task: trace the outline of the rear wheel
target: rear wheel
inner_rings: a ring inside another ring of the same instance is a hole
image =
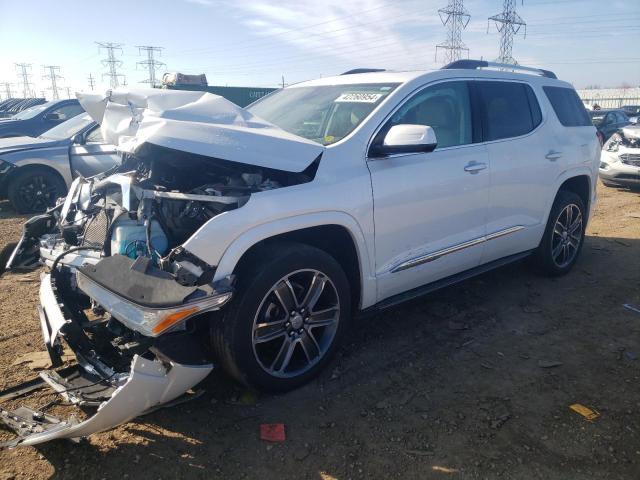
[[[349,286],[345,273],[335,259],[323,251],[306,245],[293,243],[280,243],[263,251],[238,274],[239,282],[235,297],[222,317],[212,322],[212,340],[215,353],[225,370],[242,383],[265,391],[286,391],[300,386],[315,376],[327,363],[339,344],[347,328],[351,312]]]
[[[67,189],[64,180],[56,173],[41,167],[25,168],[24,171],[18,171],[10,180],[7,192],[8,198],[18,213],[26,213],[43,212],[48,208],[54,206],[57,199],[65,194]]]
[[[577,260],[584,241],[586,222],[586,209],[580,196],[570,191],[561,190],[558,194],[551,210],[543,238],[535,253],[533,258],[536,267],[544,273],[554,276],[564,275],[569,272]]]

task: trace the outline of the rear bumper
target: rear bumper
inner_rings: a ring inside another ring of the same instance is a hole
[[[0,409],[0,419],[10,426],[18,425],[19,437],[1,445],[9,448],[21,445],[34,445],[55,439],[83,437],[112,428],[154,408],[178,398],[205,378],[214,369],[212,364],[202,360],[189,364],[180,362],[173,353],[165,354],[160,344],[150,348],[146,353],[133,355],[128,369],[121,371],[106,364],[83,333],[78,321],[66,315],[51,275],[43,275],[40,290],[40,318],[43,337],[55,366],[61,338],[73,349],[83,373],[98,379],[107,394],[107,400],[101,401],[95,414],[81,422],[71,420],[50,422],[44,415],[23,408],[13,412]],[[67,395],[66,399],[81,405],[92,405],[83,395],[83,388],[77,388],[72,395]],[[64,395],[63,389],[56,381],[57,375],[44,373],[44,380]],[[188,358],[195,358],[190,347]],[[32,418],[24,418],[26,411]]]

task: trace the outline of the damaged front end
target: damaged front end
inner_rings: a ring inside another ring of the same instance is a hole
[[[130,148],[123,150],[123,163],[113,170],[89,179],[75,178],[63,203],[25,223],[23,235],[7,264],[7,269],[18,271],[45,265],[49,270],[41,277],[39,314],[43,338],[54,368],[60,367],[64,343],[76,356],[78,366],[42,372],[40,378],[65,400],[81,407],[97,407],[96,413],[81,422],[70,420],[62,421],[23,406],[13,411],[0,409],[0,419],[20,435],[4,446],[33,445],[54,439],[82,437],[114,427],[159,406],[175,401],[207,376],[214,369],[208,351],[208,323],[213,312],[222,308],[233,296],[233,277],[214,280],[215,268],[181,246],[209,220],[231,210],[242,208],[253,194],[311,181],[320,158],[317,148],[277,132],[265,137],[270,127],[257,123],[255,135],[250,119],[226,129],[214,123],[215,136],[209,136],[211,151],[203,155],[204,141],[181,143],[175,138],[188,137],[194,126],[181,130],[185,121],[162,121],[163,128],[145,108],[136,110],[129,104],[132,124],[137,122],[140,141],[131,147],[131,127],[124,133]],[[248,148],[241,147],[237,160],[225,160],[216,155],[233,144],[238,130],[247,138],[258,135],[255,152],[273,152],[271,146],[288,145],[309,153],[302,169],[294,173],[283,161],[278,168],[244,162]],[[242,112],[224,104],[235,123]],[[144,134],[145,114],[153,133]],[[106,112],[114,108],[118,116],[123,111],[107,103]],[[111,141],[121,146],[124,140],[112,136]],[[161,117],[167,113],[157,110],[153,113]],[[90,114],[93,106],[83,104]]]
[[[200,192],[187,194],[143,186],[146,176],[133,172],[75,181],[65,202],[46,214],[35,217],[25,224],[23,237],[9,260],[9,268],[24,269],[43,263],[51,270],[41,277],[39,314],[43,338],[54,367],[60,367],[63,342],[75,353],[78,365],[61,373],[53,370],[42,372],[41,378],[67,401],[82,407],[98,407],[97,413],[82,422],[60,421],[24,406],[14,411],[0,410],[0,419],[20,435],[4,446],[31,445],[58,438],[76,438],[107,429],[129,420],[157,406],[175,400],[206,377],[213,367],[199,334],[208,320],[204,314],[221,308],[232,296],[232,277],[212,283],[214,268],[186,252],[179,244],[210,217],[232,208],[238,208],[246,199],[246,194],[215,196]]]

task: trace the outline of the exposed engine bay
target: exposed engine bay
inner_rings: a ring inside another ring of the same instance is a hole
[[[606,149],[613,152],[618,151],[620,147],[635,148],[640,148],[640,127],[628,127],[620,130],[616,133],[614,133],[605,146]]]
[[[130,258],[147,257],[162,270],[172,273],[181,284],[205,283],[211,279],[211,267],[187,262],[193,271],[179,270],[172,261],[181,256],[189,256],[179,246],[210,219],[224,212],[242,207],[252,194],[307,182],[313,179],[318,164],[314,162],[303,172],[295,173],[215,159],[147,144],[138,155],[126,155],[122,165],[113,170],[89,179],[79,178],[75,180],[65,201],[46,214],[31,219],[25,226],[24,244],[19,246],[9,264],[13,268],[33,266],[43,249],[56,252],[96,251],[101,258],[119,254]],[[38,225],[28,225],[36,219]],[[208,275],[202,275],[209,268]]]

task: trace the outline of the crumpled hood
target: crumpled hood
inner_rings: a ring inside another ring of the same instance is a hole
[[[625,137],[631,139],[636,139],[640,138],[640,126],[627,126],[622,129],[622,131]]]
[[[301,172],[315,160],[324,150],[324,146],[287,132],[223,98],[206,92],[157,89],[136,89],[127,91],[119,90],[107,92],[106,96],[91,94],[77,94],[78,99],[85,110],[101,127],[105,142],[116,145],[119,151],[134,153],[145,143],[151,143],[156,145],[214,158],[293,172]]]
[[[4,154],[17,151],[50,147],[58,145],[61,141],[57,140],[42,138],[37,138],[26,136],[17,137],[0,138],[0,154]]]

